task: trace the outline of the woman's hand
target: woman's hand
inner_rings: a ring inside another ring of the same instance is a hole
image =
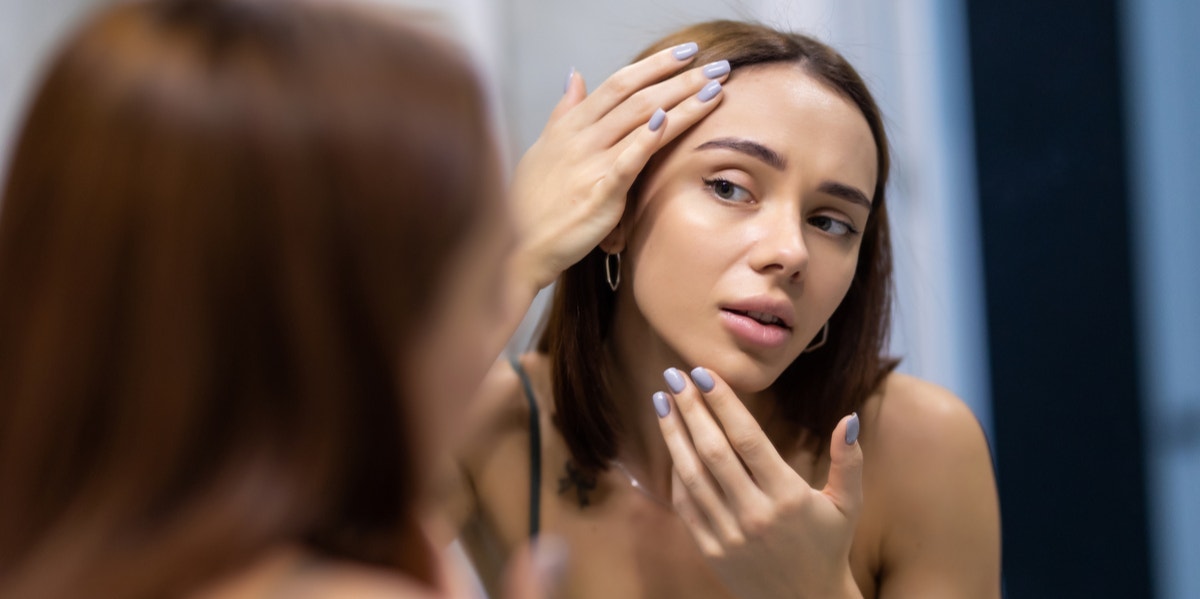
[[[850,546],[862,503],[862,453],[857,441],[859,421],[856,414],[843,419],[835,429],[831,445],[831,464],[827,485],[821,490],[812,489],[781,457],[749,411],[716,374],[699,367],[688,377],[674,368],[663,373],[674,397],[659,393],[653,397],[662,432],[674,462],[673,504],[718,575],[738,599],[758,599],[792,597],[861,597],[849,567]]]
[[[518,164],[512,185],[512,200],[519,243],[513,265],[520,283],[533,293],[552,282],[560,273],[584,257],[616,227],[625,208],[626,197],[633,182],[654,153],[707,114],[720,102],[720,80],[726,79],[729,67],[724,61],[689,70],[664,81],[665,77],[693,59],[697,46],[685,44],[655,54],[618,71],[588,96],[583,78],[572,71],[563,98],[554,109],[543,132]]]

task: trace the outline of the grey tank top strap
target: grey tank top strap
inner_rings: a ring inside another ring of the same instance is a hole
[[[509,362],[521,380],[529,407],[530,465],[529,494],[530,498],[529,517],[529,534],[530,540],[536,538],[539,532],[540,516],[541,451],[540,421],[538,407],[529,378],[521,365],[518,357],[514,355],[509,355]]]

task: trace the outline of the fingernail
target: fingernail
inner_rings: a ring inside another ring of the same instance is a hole
[[[568,553],[568,546],[562,538],[551,534],[540,534],[533,543],[532,552],[532,566],[543,591],[547,594],[558,586],[563,579],[566,572]]]
[[[569,88],[572,79],[575,73],[575,68],[572,66],[564,83],[563,88],[563,93],[565,94]]]
[[[652,398],[655,410],[659,418],[665,418],[670,412],[670,403],[669,398],[666,393],[660,391],[653,394]]]
[[[682,372],[673,367],[665,370],[663,375],[666,383],[673,393],[679,393],[683,391],[687,385]]]
[[[705,368],[697,367],[691,371],[691,377],[693,381],[700,390],[704,392],[709,392],[716,386],[710,374]]]
[[[649,122],[649,131],[657,131],[665,121],[666,115],[665,111],[660,107],[652,116]]]
[[[702,71],[705,77],[709,79],[715,79],[729,73],[730,71],[730,63],[726,60],[721,60],[719,61],[713,62],[703,67]]]
[[[682,44],[675,47],[672,52],[673,56],[678,60],[684,60],[693,56],[698,52],[698,45],[694,42],[688,42],[683,44]]]
[[[704,86],[697,96],[703,103],[711,100],[723,89],[719,81],[712,81]]]
[[[847,424],[845,438],[846,445],[852,445],[856,442],[859,435],[860,427],[860,421],[857,413],[853,413]]]

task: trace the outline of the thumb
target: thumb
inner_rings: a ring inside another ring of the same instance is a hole
[[[863,458],[861,447],[857,440],[860,428],[859,416],[855,413],[842,419],[836,427],[832,435],[830,452],[831,464],[827,483],[822,492],[831,499],[843,514],[850,517],[857,516],[862,502],[862,480]]]
[[[563,95],[552,111],[547,123],[548,125],[556,121],[564,114],[584,100],[587,95],[586,83],[582,75],[572,67],[565,81],[563,89]]]
[[[550,535],[543,535],[522,548],[511,561],[505,576],[504,599],[548,599],[559,596],[567,564],[567,546],[560,538]]]

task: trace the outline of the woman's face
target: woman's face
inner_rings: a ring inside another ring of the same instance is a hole
[[[648,171],[634,211],[610,241],[625,242],[623,287],[619,290],[618,325],[653,330],[652,342],[666,359],[713,368],[737,390],[753,392],[767,388],[812,341],[846,294],[853,278],[877,175],[876,148],[869,126],[856,106],[790,63],[737,70],[725,88],[722,104],[675,143]],[[621,310],[632,301],[638,310]]]

